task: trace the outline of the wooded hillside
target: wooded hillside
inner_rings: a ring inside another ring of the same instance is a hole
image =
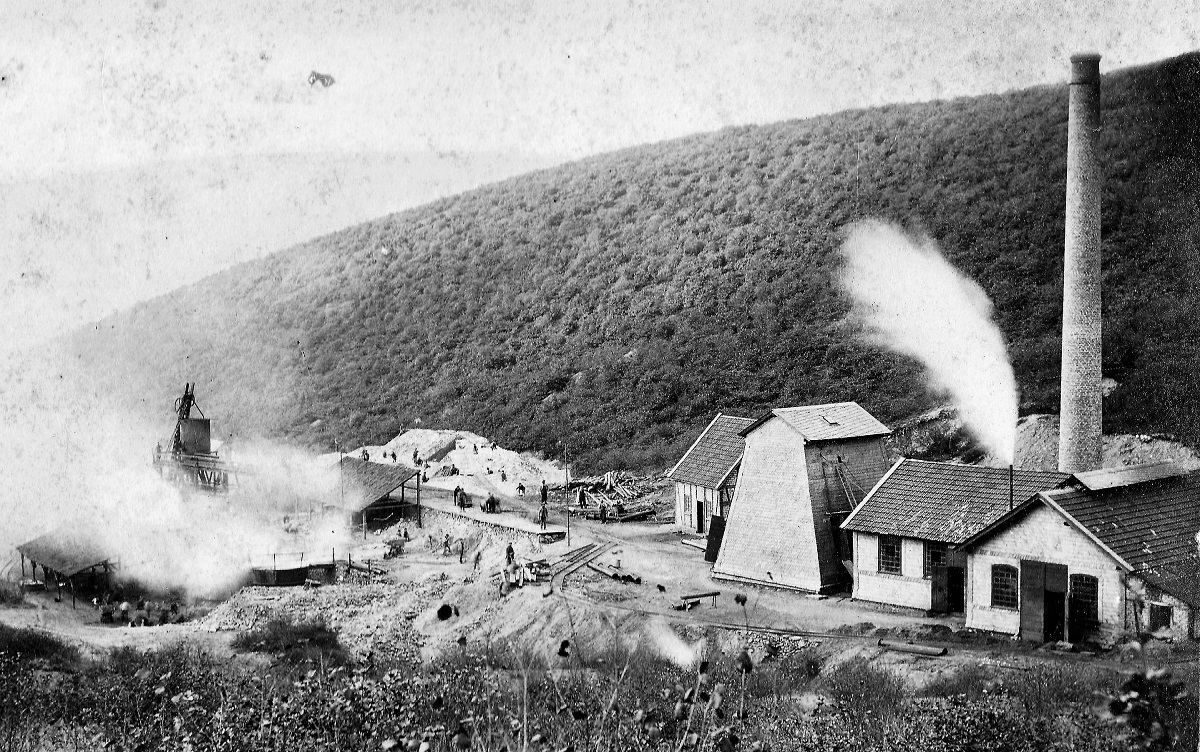
[[[171,402],[185,381],[197,381],[200,403],[222,433],[261,433],[319,447],[385,441],[405,426],[459,427],[495,437],[505,446],[568,453],[587,468],[670,466],[717,410],[752,416],[769,407],[855,399],[887,423],[933,405],[914,364],[861,345],[844,319],[849,305],[836,287],[837,247],[843,227],[864,215],[891,219],[930,232],[954,263],[978,280],[995,301],[1022,388],[1022,412],[1057,412],[1067,93],[1065,84],[992,96],[864,110],[760,127],[742,127],[608,154],[527,175],[347,229],[229,270],[102,322],[70,339],[71,360],[96,386],[134,410],[169,423]],[[1104,371],[1121,385],[1105,403],[1107,431],[1176,433],[1193,446],[1200,442],[1200,306],[1195,288],[1200,257],[1200,54],[1104,76]]]

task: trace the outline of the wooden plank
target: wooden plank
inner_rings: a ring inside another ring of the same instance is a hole
[[[1039,561],[1023,560],[1020,563],[1019,603],[1020,613],[1020,635],[1022,639],[1038,642],[1043,642],[1044,618],[1044,584],[1045,564]]]

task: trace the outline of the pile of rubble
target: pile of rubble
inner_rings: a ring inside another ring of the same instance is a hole
[[[451,584],[443,578],[434,576],[418,582],[398,584],[375,582],[360,584],[349,582],[330,586],[294,588],[246,587],[209,613],[199,624],[199,628],[211,631],[241,631],[253,629],[275,619],[286,619],[295,622],[323,622],[337,633],[342,646],[355,658],[407,662],[419,661],[423,638],[413,627],[413,620],[444,594]]]

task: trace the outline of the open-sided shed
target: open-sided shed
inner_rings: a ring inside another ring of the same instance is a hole
[[[370,522],[386,522],[402,517],[411,512],[420,518],[420,471],[402,464],[372,462],[346,456],[341,458],[339,465],[339,489],[337,501],[330,505],[350,514],[352,524],[363,526],[364,531]]]
[[[63,526],[17,546],[22,562],[22,576],[37,579],[37,568],[42,567],[42,582],[47,586],[66,586],[71,592],[73,601],[76,592],[89,592],[109,585],[109,574],[116,567],[113,554],[95,541],[94,535],[89,534],[89,530],[80,526]],[[32,566],[26,574],[26,562]]]

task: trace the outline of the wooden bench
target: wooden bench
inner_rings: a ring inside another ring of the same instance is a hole
[[[721,594],[720,590],[707,592],[690,594],[680,596],[681,604],[676,608],[679,610],[687,610],[697,605],[703,598],[711,598],[711,607],[715,607],[715,599]]]

